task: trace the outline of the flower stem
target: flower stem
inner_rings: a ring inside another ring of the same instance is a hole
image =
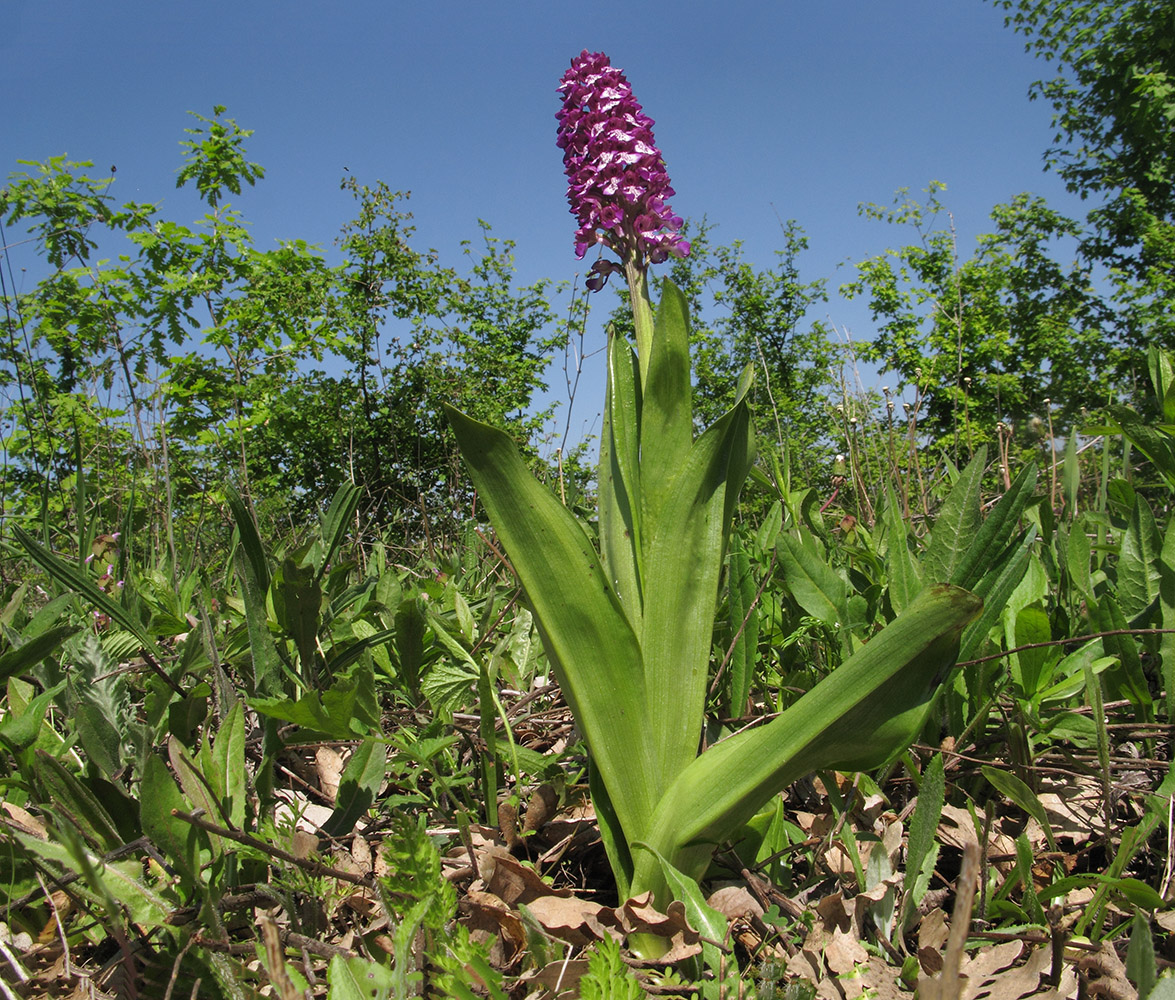
[[[635,260],[630,257],[625,264],[625,272],[628,283],[633,314],[642,391],[645,386],[651,354],[654,330],[654,316],[650,298],[647,271]]]

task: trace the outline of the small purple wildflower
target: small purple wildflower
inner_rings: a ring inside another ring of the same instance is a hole
[[[582,259],[591,245],[604,245],[639,268],[689,254],[690,244],[680,237],[681,218],[674,215],[666,199],[675,194],[653,135],[653,120],[644,113],[623,73],[611,65],[606,54],[584,51],[571,63],[558,88],[564,104],[556,116],[559,122],[557,145],[564,150],[565,171],[569,179],[567,198],[580,226],[575,237],[575,256]],[[593,266],[587,287],[598,291],[610,273],[623,271],[613,262],[601,261]]]

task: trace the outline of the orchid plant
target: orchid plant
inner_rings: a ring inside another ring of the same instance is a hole
[[[624,75],[601,53],[582,52],[561,80],[558,138],[569,180],[568,197],[578,223],[574,250],[581,259],[593,245],[616,256],[595,261],[587,285],[598,290],[611,274],[624,275],[631,293],[636,344],[610,331],[604,415],[598,471],[598,547],[576,517],[531,476],[509,436],[451,409],[449,414],[470,474],[533,610],[548,657],[590,752],[593,803],[622,898],[650,893],[655,904],[667,904],[671,885],[702,877],[717,845],[732,837],[776,794],[807,772],[828,768],[856,770],[879,765],[908,746],[924,721],[936,687],[957,656],[960,631],[979,612],[979,598],[947,583],[931,587],[781,716],[699,752],[719,583],[739,491],[755,459],[747,395],[751,372],[744,373],[733,409],[694,437],[688,326],[684,296],[665,280],[655,314],[649,294],[649,266],[690,253],[667,199],[674,194],[651,128]]]

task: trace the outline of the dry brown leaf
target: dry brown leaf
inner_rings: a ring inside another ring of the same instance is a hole
[[[991,983],[998,973],[1008,968],[1019,959],[1024,950],[1024,944],[1019,941],[1010,941],[991,947],[982,949],[974,956],[963,963],[960,972],[960,978],[967,981],[961,993],[963,1000],[988,996]]]
[[[506,969],[513,965],[526,946],[526,934],[521,918],[500,898],[491,893],[470,889],[460,900],[459,907],[465,924],[469,929],[471,937],[477,942],[490,944],[490,961],[499,969]]]
[[[658,960],[659,964],[672,964],[701,953],[700,934],[690,926],[686,917],[684,904],[675,900],[668,905],[664,914],[651,905],[652,893],[648,892],[628,900],[610,913],[617,927],[626,934],[650,934],[669,939],[671,943],[670,950]],[[603,920],[610,912],[605,910],[600,915]]]
[[[982,810],[976,809],[974,823],[968,810],[948,804],[943,806],[937,835],[941,844],[963,850],[969,842],[978,845],[979,841],[975,825],[976,821],[982,827],[984,816]],[[1014,859],[1016,849],[1014,839],[993,829],[990,833],[986,851],[988,857],[1004,856]]]
[[[2,801],[0,805],[8,814],[13,825],[22,832],[42,840],[47,839],[47,834],[42,821],[20,806],[8,801]]]
[[[837,929],[823,943],[824,961],[830,971],[837,975],[845,975],[867,961],[869,954],[856,937],[850,932]],[[810,946],[806,941],[805,948],[809,950]]]
[[[275,810],[275,824],[280,827],[288,825],[292,821],[296,823],[296,829],[315,834],[330,819],[333,808],[310,801],[304,793],[282,788],[275,793],[275,797],[279,800]]]
[[[518,829],[518,815],[516,807],[511,802],[501,802],[498,806],[498,825],[502,838],[505,842],[508,849],[513,851],[522,846],[522,839]]]
[[[948,939],[949,929],[945,912],[940,908],[934,908],[921,919],[918,930],[918,958],[922,971],[928,975],[934,975],[940,973],[943,967],[943,951]]]
[[[1041,985],[1041,979],[1051,971],[1051,944],[1033,949],[1024,965],[1012,967],[997,975],[991,982],[987,995],[996,1000],[1016,1000],[1037,994]]]
[[[558,801],[558,797],[554,788],[548,783],[542,783],[532,794],[527,805],[523,828],[526,833],[534,832],[542,828],[553,818]]]
[[[707,901],[708,905],[725,916],[731,921],[746,919],[749,913],[761,918],[764,914],[764,909],[744,886],[725,886],[713,892]]]
[[[607,933],[600,921],[600,912],[605,909],[599,904],[574,897],[550,894],[535,899],[526,904],[529,911],[548,934],[577,947],[583,947],[601,938]]]
[[[898,867],[898,858],[903,845],[904,825],[899,819],[886,824],[882,837],[881,843],[890,861],[891,867],[895,871]]]
[[[478,855],[478,869],[486,889],[499,897],[509,905],[530,904],[533,900],[548,895],[571,896],[570,890],[555,888],[545,883],[535,870],[523,864],[502,849],[492,849]]]
[[[1073,774],[1066,776],[1064,781],[1042,779],[1038,797],[1045,810],[1056,837],[1070,839],[1077,845],[1085,843],[1101,828],[1103,812],[1101,782],[1088,775]]]
[[[363,836],[356,834],[352,840],[349,853],[351,861],[359,873],[371,872],[373,866],[373,854],[370,844]]]
[[[537,985],[554,992],[555,996],[573,995],[578,996],[579,980],[588,972],[589,962],[585,959],[551,962],[542,969],[528,972],[519,978],[519,983],[526,986]]]
[[[320,788],[332,805],[336,803],[339,786],[344,765],[344,758],[338,751],[328,745],[320,745],[315,751],[315,768]]]
[[[1135,1000],[1137,992],[1127,979],[1125,967],[1111,943],[1107,941],[1103,941],[1099,950],[1080,959],[1078,963],[1078,969],[1085,977],[1088,984],[1088,995],[1107,998],[1107,1000]]]

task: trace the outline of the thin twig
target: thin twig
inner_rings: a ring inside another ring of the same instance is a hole
[[[1028,644],[1011,648],[1005,651],[987,656],[959,662],[957,666],[968,666],[1000,659],[1023,651],[1061,645],[1067,645],[1101,638],[1125,635],[1147,635],[1170,634],[1175,633],[1175,629],[1154,628],[1128,629],[1111,630],[1075,636],[1068,638]]]
[[[200,813],[187,813],[174,808],[170,814],[206,831],[255,849],[269,857],[284,861],[313,875],[332,878],[368,888],[374,885],[374,873],[360,875],[334,868],[319,861],[299,857],[242,831],[219,826],[204,819]],[[406,894],[391,892],[398,898],[409,898]]]

